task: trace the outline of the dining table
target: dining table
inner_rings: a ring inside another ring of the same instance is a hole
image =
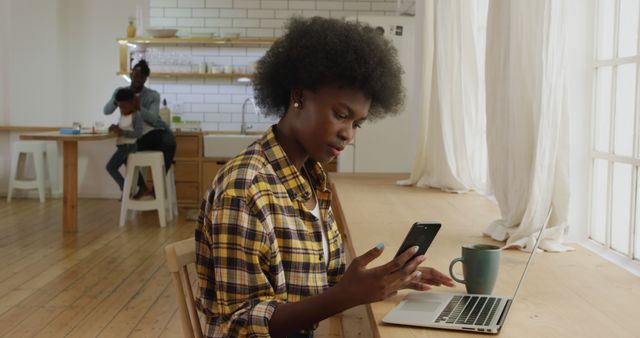
[[[48,131],[50,132],[28,133],[20,135],[20,140],[58,141],[62,143],[63,155],[63,228],[64,232],[77,232],[77,219],[78,213],[77,209],[78,203],[78,143],[85,141],[93,141],[104,140],[117,137],[115,135],[107,133],[67,134],[63,134],[58,131]]]

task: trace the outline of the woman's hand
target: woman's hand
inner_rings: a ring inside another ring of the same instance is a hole
[[[418,267],[417,271],[421,272],[421,277],[413,281],[409,284],[407,288],[420,291],[426,291],[431,289],[431,285],[435,286],[439,286],[444,285],[450,287],[454,287],[455,285],[450,277],[433,268],[429,267]]]
[[[354,259],[348,268],[341,280],[336,286],[342,293],[344,297],[348,297],[352,306],[374,302],[382,300],[396,293],[398,290],[408,288],[415,281],[420,280],[422,272],[417,270],[418,265],[424,261],[425,256],[419,256],[409,261],[419,247],[413,247],[407,250],[391,261],[381,266],[375,268],[367,269],[366,266],[383,252],[384,246],[379,249],[377,247],[370,250],[366,253]]]

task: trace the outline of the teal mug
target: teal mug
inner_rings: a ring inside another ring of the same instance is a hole
[[[467,244],[462,247],[462,256],[451,261],[449,269],[449,273],[454,280],[465,285],[466,289],[469,294],[491,294],[493,290],[498,275],[501,249],[497,246],[485,244]],[[453,266],[460,261],[463,265],[463,271],[464,279],[458,278],[453,272]]]

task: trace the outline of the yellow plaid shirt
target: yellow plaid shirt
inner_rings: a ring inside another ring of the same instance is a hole
[[[306,297],[319,294],[339,281],[345,269],[342,241],[331,208],[331,193],[327,186],[326,175],[319,163],[310,160],[305,165],[315,187],[322,223],[303,205],[312,195],[311,188],[292,164],[277,141],[272,126],[266,134],[229,162],[218,172],[202,205],[196,231],[196,266],[199,284],[198,307],[207,317],[205,335],[212,337],[268,337],[268,323],[278,303],[296,302]],[[328,263],[324,261],[321,230],[325,230],[329,247]]]

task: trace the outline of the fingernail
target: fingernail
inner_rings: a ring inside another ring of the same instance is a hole
[[[422,274],[422,272],[421,271],[417,271],[416,274],[416,278],[420,278]]]
[[[419,250],[419,246],[413,246],[412,248],[412,252],[414,252],[414,253],[418,251]]]
[[[376,249],[381,250],[384,248],[384,244],[385,243],[381,242],[376,245]]]

